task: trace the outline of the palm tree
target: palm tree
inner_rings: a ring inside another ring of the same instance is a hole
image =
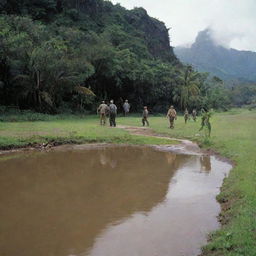
[[[189,103],[190,97],[198,95],[200,91],[199,86],[199,73],[195,72],[194,72],[192,67],[188,65],[187,67],[180,72],[177,73],[176,78],[177,87],[173,90],[173,100],[178,103],[179,103],[181,108],[184,109],[188,107]]]
[[[16,76],[12,79],[12,83],[14,84],[17,89],[17,95],[18,99],[22,98],[27,100],[32,106],[36,108],[40,108],[41,107],[41,103],[40,90],[42,79],[41,81],[41,76],[40,71],[34,69],[27,73],[29,74],[20,74]]]

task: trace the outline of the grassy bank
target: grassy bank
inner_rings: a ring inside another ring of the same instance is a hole
[[[159,138],[155,138],[139,136],[134,137],[124,130],[111,128],[107,126],[105,127],[100,126],[97,116],[73,116],[69,115],[65,116],[46,116],[40,115],[37,117],[44,121],[23,121],[26,120],[31,120],[26,116],[12,115],[10,116],[5,116],[5,121],[0,122],[0,149],[8,149],[29,146],[34,146],[38,144],[49,143],[56,144],[79,143],[97,143],[101,142],[108,143],[148,144],[171,144],[176,142]]]
[[[211,235],[211,241],[204,249],[205,255],[220,256],[226,255],[231,256],[256,256],[256,136],[256,111],[238,110],[234,110],[224,113],[214,114],[212,121],[212,136],[210,140],[205,140],[201,133],[199,133],[200,119],[197,122],[189,121],[186,126],[182,117],[179,117],[173,130],[169,130],[167,120],[163,117],[149,117],[150,125],[157,133],[167,134],[171,137],[192,139],[197,141],[204,146],[215,150],[227,157],[235,161],[235,166],[230,175],[225,181],[221,194],[217,197],[222,204],[223,208],[221,215],[221,220],[224,226],[220,230]],[[98,126],[98,120],[95,116],[85,117],[64,116],[51,118],[41,117],[43,121],[27,121],[11,122],[7,116],[5,120],[9,122],[0,122],[0,146],[4,148],[22,146],[32,143],[40,143],[52,141],[58,141],[62,143],[106,142],[140,144],[170,144],[169,140],[139,136],[131,136],[124,130]],[[141,121],[140,117],[133,117],[123,118],[118,118],[118,123],[124,125],[128,125],[141,126]]]

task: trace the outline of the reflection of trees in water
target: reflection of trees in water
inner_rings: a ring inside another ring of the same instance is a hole
[[[5,246],[0,249],[8,255],[30,256],[39,254],[46,255],[53,254],[57,256],[70,254],[69,248],[75,248],[72,253],[76,254],[92,246],[95,238],[106,226],[139,211],[148,211],[165,198],[171,176],[183,164],[185,157],[156,151],[146,147],[105,147],[107,148],[81,151],[61,152],[52,152],[23,160],[16,160],[8,161],[1,165],[0,194],[1,204],[10,207],[0,207],[0,218],[5,224],[2,234],[15,234],[10,240],[7,235],[3,237]],[[22,221],[17,223],[17,215]],[[42,245],[39,253],[38,244]]]
[[[201,169],[203,171],[210,172],[211,170],[211,160],[209,156],[202,156],[200,157]]]

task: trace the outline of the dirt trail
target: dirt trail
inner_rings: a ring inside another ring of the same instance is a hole
[[[162,151],[168,151],[181,154],[202,155],[200,154],[204,154],[197,144],[192,142],[188,140],[173,138],[166,135],[158,134],[152,129],[148,127],[142,127],[130,126],[118,125],[117,128],[123,129],[129,132],[130,134],[135,135],[152,137],[161,138],[166,140],[170,140],[170,144],[171,145],[154,145],[154,147]],[[75,144],[71,143],[71,144],[62,145],[61,143],[54,142],[52,143],[46,143],[40,144],[40,143],[19,148],[7,150],[0,150],[0,155],[18,152],[32,150],[47,151],[51,150],[60,149],[66,150],[71,148],[74,149],[90,149],[96,147],[109,145],[106,143],[82,144]],[[175,141],[180,142],[177,144],[171,143],[171,141]]]
[[[162,150],[164,150],[176,152],[184,154],[202,154],[201,150],[197,144],[191,141],[182,139],[172,138],[166,135],[158,134],[148,127],[142,127],[130,126],[118,125],[117,128],[120,128],[125,130],[129,132],[130,134],[135,135],[145,136],[161,138],[167,139],[180,142],[181,143],[173,145],[165,146],[155,146],[158,148]]]

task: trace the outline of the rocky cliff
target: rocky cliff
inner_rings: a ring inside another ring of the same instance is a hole
[[[82,29],[93,31],[99,34],[103,32],[108,26],[117,26],[125,33],[136,39],[141,40],[141,44],[145,45],[153,58],[159,58],[164,61],[173,62],[177,61],[170,43],[168,31],[164,23],[157,20],[149,16],[144,8],[136,8],[132,10],[127,10],[118,4],[114,5],[110,1],[98,0],[10,0],[12,1],[2,0],[0,4],[0,13],[5,14],[30,15],[35,20],[40,20],[47,23],[53,22],[63,16],[62,20],[65,20],[65,26],[68,24],[67,17],[71,17],[76,22],[75,27],[79,24]]]
[[[170,45],[168,30],[163,22],[153,18],[148,15],[146,10],[142,8],[136,8],[132,10],[127,10],[119,5],[113,5],[110,1],[94,0],[78,0],[74,1],[67,1],[70,3],[67,3],[70,8],[74,8],[80,12],[86,14],[102,29],[110,24],[115,25],[121,25],[126,32],[130,33],[139,37],[145,42],[149,51],[153,57],[161,59],[167,61],[176,61],[176,58],[173,52],[173,49]]]

